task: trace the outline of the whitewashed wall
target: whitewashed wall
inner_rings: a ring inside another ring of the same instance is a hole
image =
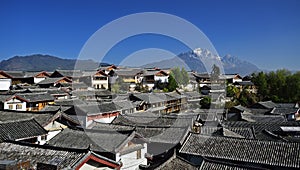
[[[9,90],[10,87],[12,83],[11,84],[11,79],[0,79],[0,90],[4,90],[2,91],[7,90]]]

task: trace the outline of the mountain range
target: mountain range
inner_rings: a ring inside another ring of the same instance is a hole
[[[148,68],[152,67],[165,68],[171,68],[177,66],[186,68],[186,70],[191,70],[199,72],[207,72],[207,71],[202,61],[214,61],[221,62],[222,65],[226,74],[231,74],[238,73],[242,75],[247,75],[260,70],[257,66],[249,62],[241,60],[237,57],[229,55],[225,55],[223,58],[211,53],[209,50],[199,48],[192,51],[185,52],[178,55],[173,58],[147,64],[139,67]],[[49,55],[35,54],[34,55],[22,56],[16,56],[6,60],[0,61],[0,70],[15,71],[39,71],[43,70],[48,71],[52,71],[56,69],[62,69],[69,70],[74,69],[76,62],[79,67],[75,69],[87,70],[98,67],[100,64],[92,60],[84,60],[68,59],[64,59]],[[107,63],[101,63],[101,65],[105,64]]]
[[[192,70],[200,73],[204,72],[208,72],[202,61],[212,61],[221,63],[223,67],[226,74],[233,74],[238,73],[241,75],[248,75],[254,72],[260,71],[260,69],[255,65],[247,61],[242,60],[235,56],[227,55],[223,57],[221,57],[212,53],[209,50],[198,48],[197,49],[183,53],[182,53],[178,55],[173,58],[164,60],[157,62],[147,64],[142,66],[142,67],[147,68],[155,67],[162,68],[170,68],[178,66],[179,67],[185,67],[186,70]]]
[[[39,71],[43,70],[48,71],[53,71],[56,69],[73,70],[77,61],[78,69],[87,70],[90,68],[97,68],[100,64],[92,60],[84,60],[68,59],[64,59],[49,55],[35,54],[34,55],[22,56],[16,56],[11,58],[7,60],[4,60],[0,62],[0,70],[13,71]]]

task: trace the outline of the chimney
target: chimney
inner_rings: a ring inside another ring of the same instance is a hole
[[[192,131],[195,133],[200,134],[201,132],[201,128],[202,124],[197,121],[194,121]]]

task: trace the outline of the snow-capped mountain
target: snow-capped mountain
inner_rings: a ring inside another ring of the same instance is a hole
[[[227,55],[225,55],[221,60],[223,64],[224,70],[225,68],[225,73],[240,73],[242,75],[247,75],[260,70],[257,66],[247,61],[242,60],[235,56]]]
[[[257,66],[249,62],[245,61],[242,60],[237,57],[229,55],[227,55],[223,57],[221,57],[213,53],[206,49],[197,48],[197,49],[183,53],[182,53],[171,59],[163,60],[159,62],[152,63],[142,66],[145,67],[150,67],[169,68],[176,67],[174,66],[184,67],[188,70],[193,70],[199,72],[208,72],[206,67],[205,67],[203,63],[206,63],[206,65],[208,65],[207,63],[218,63],[222,64],[225,72],[227,74],[231,74],[238,73],[242,75],[247,75],[260,70]]]
[[[206,49],[197,48],[193,50],[193,53],[197,55],[196,56],[194,55],[196,58],[200,58],[199,57],[203,59],[203,58],[207,58],[215,60],[221,60],[221,58],[219,56],[212,53],[208,50]]]

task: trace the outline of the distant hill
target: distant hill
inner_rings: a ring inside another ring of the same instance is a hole
[[[35,55],[23,56],[16,56],[11,58],[7,60],[4,60],[0,62],[0,70],[15,71],[39,71],[43,70],[48,71],[52,71],[56,69],[64,69],[69,70],[74,69],[75,64],[77,60],[73,59],[64,59],[53,56],[47,55],[37,54],[33,54]],[[81,69],[84,70],[97,68],[100,64],[92,60],[78,60],[79,64],[77,65],[81,66],[77,69]]]
[[[225,73],[240,73],[242,75],[248,75],[254,72],[261,71],[257,66],[247,61],[241,60],[237,57],[229,55],[225,55],[221,60],[223,64],[225,71]]]
[[[198,48],[192,51],[182,53],[172,59],[168,59],[156,62],[141,66],[139,67],[150,68],[148,67],[171,68],[177,66],[184,67],[188,70],[193,70],[199,72],[206,72],[205,67],[201,61],[202,60],[217,60],[222,62],[224,69],[225,73],[228,74],[238,73],[244,76],[260,70],[257,66],[249,62],[241,60],[238,57],[227,55],[223,57],[220,57],[211,53],[210,51],[203,49]],[[92,60],[80,60],[78,61],[74,59],[64,59],[53,56],[47,55],[37,54],[32,55],[24,56],[16,56],[6,60],[0,61],[0,70],[15,71],[39,71],[43,70],[48,71],[52,71],[56,69],[60,69],[73,70],[77,61],[79,66],[77,69],[85,70],[94,69],[99,67],[99,63]],[[106,63],[101,63],[101,65],[109,65]]]
[[[220,57],[211,53],[211,52],[205,49],[201,49],[199,48],[192,51],[187,52],[179,54],[179,55],[171,59],[168,59],[157,62],[146,64],[148,65],[144,65],[141,67],[148,68],[152,67],[167,68],[171,68],[177,66],[181,67],[185,67],[188,70],[193,70],[199,72],[207,72],[207,71],[204,65],[201,60],[207,60],[205,61],[211,60],[220,61],[223,65],[224,70],[226,74],[231,74],[238,73],[244,76],[260,70],[257,66],[249,62],[241,60],[237,57],[229,55],[223,56],[225,57]]]

